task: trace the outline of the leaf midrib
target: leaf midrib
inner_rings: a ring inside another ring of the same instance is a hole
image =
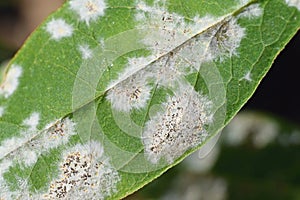
[[[121,84],[130,77],[136,74],[147,67],[165,57],[171,54],[185,45],[191,40],[195,38],[204,33],[213,27],[214,27],[225,21],[229,20],[232,17],[237,15],[243,10],[250,5],[257,2],[259,0],[252,0],[247,3],[235,9],[234,11],[222,16],[223,17],[218,17],[215,22],[210,25],[210,26],[205,28],[187,39],[183,42],[169,51],[150,61],[142,67],[127,76],[121,80],[110,87],[107,88],[99,94],[97,95],[92,99],[73,109],[70,113],[66,113],[61,119],[63,119],[67,117],[91,103],[98,100],[106,95],[108,91]],[[47,132],[50,129],[61,120],[58,120],[46,129],[38,130],[38,132],[34,135],[27,141],[15,148],[11,151],[4,155],[1,159],[2,160],[6,158],[11,154],[27,144],[29,141],[33,140],[43,133]],[[142,147],[137,153],[122,166],[121,165],[120,169],[123,168],[133,160],[137,155],[143,151]]]

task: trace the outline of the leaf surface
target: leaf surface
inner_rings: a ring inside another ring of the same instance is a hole
[[[83,199],[120,199],[142,187],[182,160],[186,156],[200,147],[224,127],[250,97],[271,66],[274,59],[300,27],[300,5],[295,1],[271,0],[249,1],[182,1],[178,0],[160,1],[134,1],[70,0],[59,10],[52,15],[34,32],[11,62],[0,87],[0,199]]]

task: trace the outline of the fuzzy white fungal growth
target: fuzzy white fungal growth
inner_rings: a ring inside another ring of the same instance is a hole
[[[251,72],[250,71],[246,73],[242,79],[243,80],[245,80],[251,82],[252,80],[251,76]]]
[[[13,164],[11,160],[7,159],[2,159],[0,163],[0,183],[1,183],[2,183],[3,179],[3,174],[8,171],[11,165]],[[1,184],[0,185],[3,185]]]
[[[16,136],[5,140],[0,144],[0,159],[4,158],[4,157],[13,152],[19,147],[25,144],[33,137],[37,130],[36,128],[38,124],[39,120],[39,114],[35,112],[28,117],[29,118],[24,119],[22,123],[27,128],[24,130],[22,130],[20,136]]]
[[[285,1],[289,6],[296,7],[300,12],[300,0],[285,0]]]
[[[16,145],[21,144],[22,144],[22,142],[26,141],[26,138],[22,138],[12,137],[13,138],[9,138],[3,141],[2,141],[0,148],[0,159],[2,159],[11,152],[15,149]]]
[[[2,95],[6,98],[7,98],[12,95],[17,88],[19,84],[19,79],[22,73],[22,67],[18,65],[15,65],[13,64],[8,71],[4,79],[4,80],[0,86],[0,96],[2,96]]]
[[[180,45],[187,40],[211,26],[218,19],[208,16],[202,18],[196,17],[188,22],[187,23],[185,17],[182,16],[175,13],[169,13],[165,8],[158,6],[159,2],[155,2],[153,7],[148,5],[143,2],[139,2],[136,7],[137,11],[135,18],[139,23],[138,28],[145,29],[146,34],[143,41],[153,52],[158,57],[172,50]]]
[[[110,87],[114,86],[117,83],[123,81],[132,75],[138,72],[139,70],[142,74],[143,73],[142,69],[146,67],[146,65],[150,63],[154,60],[155,60],[155,57],[151,56],[147,56],[149,57],[138,57],[128,58],[128,65],[123,72],[119,74],[118,80],[114,82],[110,85]],[[139,81],[146,81],[147,77],[147,74],[144,74],[138,77],[142,80]]]
[[[145,107],[146,106],[151,94],[151,87],[146,84],[148,83],[145,83],[145,79],[140,75],[142,74],[136,74],[123,81],[122,84],[115,85],[114,87],[109,90],[106,98],[111,102],[112,108],[117,110],[120,111],[128,112],[132,110],[133,109],[140,109]]]
[[[53,19],[47,23],[46,27],[46,31],[49,33],[50,33],[52,39],[57,40],[57,41],[61,39],[62,38],[66,37],[70,37],[73,33],[73,28],[70,24],[66,23],[66,21],[65,20],[60,18],[61,19]]]
[[[50,123],[52,124],[45,126],[49,128],[43,133],[42,138],[36,139],[38,140],[40,144],[36,142],[34,142],[38,145],[42,145],[43,150],[44,149],[49,149],[54,148],[60,145],[65,144],[68,142],[71,136],[76,134],[75,129],[75,124],[72,120],[68,118],[65,118],[55,123]]]
[[[245,29],[238,25],[237,21],[235,18],[231,18],[227,20],[226,20],[214,27],[213,27],[207,32],[203,35],[203,41],[209,41],[209,43],[207,47],[207,51],[206,55],[209,59],[213,60],[214,59],[218,59],[221,61],[225,59],[226,57],[230,57],[233,55],[237,55],[237,51],[236,50],[240,45],[242,39],[244,38],[245,34]]]
[[[200,17],[196,16],[191,19],[187,19],[184,17],[175,13],[169,13],[165,8],[158,6],[159,2],[155,1],[154,6],[149,6],[142,2],[138,3],[136,7],[137,8],[136,21],[138,21],[138,28],[145,29],[146,34],[142,42],[152,51],[156,58],[161,58],[150,67],[154,67],[160,71],[156,70],[156,77],[159,73],[161,78],[159,82],[163,85],[168,86],[173,85],[174,80],[183,75],[186,75],[187,66],[192,67],[198,71],[202,63],[217,60],[223,61],[225,59],[237,54],[237,49],[245,35],[245,29],[239,26],[235,17],[218,18],[209,16]],[[255,6],[251,9],[252,15],[256,15],[259,13],[254,12]],[[249,2],[239,2],[241,6]],[[155,69],[151,69],[147,71],[155,71]]]
[[[43,196],[47,199],[97,199],[102,200],[109,196],[117,190],[117,184],[120,180],[119,174],[110,164],[108,160],[104,155],[103,149],[100,143],[92,141],[84,145],[79,144],[71,149],[66,151],[63,155],[63,160],[60,165],[60,169],[61,173],[59,179],[52,181],[49,189],[48,193]]]
[[[86,59],[91,58],[93,53],[92,52],[92,51],[88,45],[80,45],[79,48],[79,50],[81,54],[83,59]]]
[[[35,112],[31,114],[29,118],[27,118],[23,121],[23,125],[27,126],[29,127],[29,131],[32,131],[36,130],[38,124],[40,119],[40,114],[36,112]]]
[[[0,149],[0,182],[3,187],[0,187],[0,193],[5,194],[11,198],[8,199],[43,199],[38,195],[33,194],[26,188],[21,188],[21,184],[18,184],[21,190],[17,192],[13,191],[11,192],[6,186],[6,182],[3,177],[3,174],[12,166],[18,163],[22,167],[29,167],[34,165],[37,161],[40,154],[50,149],[58,146],[67,143],[70,137],[75,134],[75,125],[68,117],[55,123],[50,124],[46,126],[46,131],[43,131],[40,135],[37,128],[40,118],[38,113],[34,112],[27,118],[22,123],[26,128],[21,131],[21,135],[4,140],[1,144]],[[91,144],[90,151],[102,153],[102,151],[95,149],[95,145]],[[93,155],[97,156],[97,153],[93,153]]]
[[[148,67],[144,69],[147,75],[146,77],[150,78],[155,81],[155,83],[159,85],[159,86],[163,86],[171,88],[174,87],[175,83],[180,81],[183,76],[187,74],[187,69],[189,69],[191,64],[192,63],[187,63],[185,59],[184,61],[182,58],[181,52],[176,52],[169,54],[157,60]]]
[[[263,11],[258,3],[254,4],[252,4],[243,10],[242,13],[239,14],[239,17],[243,17],[251,19],[259,17],[262,15]]]
[[[11,160],[9,159],[2,159],[0,162],[0,200],[13,200],[13,198],[11,198],[11,195],[9,191],[10,191],[8,185],[7,185],[3,176],[9,169],[12,165],[13,164]]]
[[[238,25],[235,18],[228,18],[208,29],[207,31],[196,36],[190,39],[185,44],[178,47],[169,53],[158,59],[145,69],[148,75],[160,85],[168,87],[174,86],[174,83],[179,81],[186,75],[194,71],[194,70],[198,71],[204,62],[218,60],[222,61],[228,57],[238,54],[236,50],[240,45],[240,43],[245,34],[245,30]]]
[[[21,153],[17,156],[20,157],[25,166],[31,166],[37,162],[38,156],[37,152],[28,148],[24,148],[19,152]]]
[[[238,2],[237,7],[241,7],[244,6],[250,2],[250,0],[236,0],[238,1],[237,4]]]
[[[147,122],[142,138],[145,149],[146,157],[153,163],[157,163],[162,158],[166,159],[168,163],[172,163],[177,158],[182,155],[185,151],[199,144],[205,140],[208,135],[205,129],[205,125],[208,125],[213,120],[210,111],[212,104],[208,99],[197,92],[190,85],[182,84],[172,97],[168,97],[167,101],[163,105],[163,111],[156,114],[151,120]]]
[[[39,194],[34,194],[31,192],[30,191],[30,187],[28,183],[28,179],[25,179],[16,175],[15,176],[16,182],[18,189],[13,191],[10,186],[6,184],[2,185],[0,183],[0,199],[3,200],[16,200],[14,199],[38,200],[42,199]]]
[[[4,114],[5,108],[0,106],[0,116],[1,118]]]
[[[79,14],[81,20],[86,22],[87,26],[88,25],[91,20],[95,20],[99,17],[104,15],[104,12],[106,8],[106,2],[105,4],[104,0],[71,0],[70,3],[70,5],[71,9],[72,9]]]

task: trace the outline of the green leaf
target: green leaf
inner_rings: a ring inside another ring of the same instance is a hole
[[[62,8],[52,15],[36,30],[11,62],[0,87],[0,106],[1,110],[0,127],[0,199],[120,199],[135,191],[159,176],[201,146],[224,127],[250,97],[278,54],[300,27],[299,1],[268,0],[252,1],[248,0],[224,1],[181,1],[177,0],[161,1],[69,0]]]

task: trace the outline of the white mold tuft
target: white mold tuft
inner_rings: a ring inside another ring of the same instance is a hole
[[[0,162],[0,181],[1,185],[0,183],[0,189],[3,181],[3,174],[9,170],[9,169],[12,165],[13,164],[11,160],[7,159],[2,159]]]
[[[5,109],[4,107],[0,106],[0,117],[2,117],[4,115]]]
[[[300,1],[298,0],[285,0],[285,1],[289,6],[296,7],[300,12]]]
[[[87,45],[80,45],[79,48],[78,48],[82,56],[82,59],[88,59],[92,57],[93,53],[89,46]]]
[[[145,149],[146,157],[153,163],[157,163],[162,158],[166,159],[168,163],[172,163],[177,158],[182,155],[185,151],[200,144],[207,138],[208,134],[205,129],[205,126],[212,122],[212,116],[210,111],[212,104],[208,99],[197,92],[189,85],[182,83],[179,88],[172,97],[168,97],[167,101],[163,105],[163,111],[159,112],[147,122],[142,138]]]
[[[27,166],[31,166],[33,165],[37,162],[38,158],[38,153],[34,150],[30,149],[26,147],[24,148],[20,151],[19,152],[18,157],[20,158],[17,160],[22,161],[22,162],[27,168]]]
[[[222,18],[207,16],[202,17],[196,16],[190,19],[188,19],[178,14],[168,12],[165,8],[158,6],[158,3],[154,3],[154,6],[149,6],[142,2],[137,4],[136,8],[137,8],[136,20],[138,24],[137,28],[145,31],[145,36],[142,41],[152,52],[155,58],[168,57],[164,63],[162,58],[160,65],[170,65],[165,68],[171,70],[163,74],[166,75],[180,73],[183,69],[182,65],[186,66],[188,65],[193,67],[198,70],[203,62],[218,60],[222,61],[225,59],[237,54],[237,49],[245,35],[245,29],[238,25],[236,18],[227,16]],[[256,15],[260,14],[254,11],[260,7],[253,7],[253,9],[249,9],[248,14]],[[172,84],[172,80],[167,83],[162,85]],[[242,5],[247,2],[241,2]],[[166,77],[165,80],[171,77]],[[173,64],[171,63],[173,58]]]
[[[13,164],[11,160],[6,159],[2,159],[0,162],[0,200],[13,200],[12,195],[8,186],[5,181],[5,180],[3,176],[9,169],[12,165]]]
[[[188,63],[187,63],[185,57],[183,60],[182,57],[182,52],[175,52],[162,57],[154,62],[146,68],[145,67],[145,71],[146,73],[148,78],[152,79],[158,86],[162,86],[170,88],[172,88],[176,85],[175,83],[180,81],[183,77],[183,76],[187,74],[187,69],[191,68],[189,66],[194,64]]]
[[[103,149],[100,143],[92,141],[84,145],[77,145],[71,149],[66,151],[63,155],[63,160],[60,166],[60,171],[61,173],[58,179],[51,182],[51,184],[48,193],[43,196],[47,199],[97,199],[102,200],[109,196],[117,190],[117,184],[120,180],[119,174],[110,164],[108,160],[104,155]]]
[[[15,65],[13,64],[8,71],[4,79],[4,80],[0,86],[0,96],[2,96],[2,95],[6,98],[7,98],[12,95],[17,88],[19,84],[19,79],[22,74],[22,67],[18,65]]]
[[[22,130],[20,136],[16,136],[11,138],[5,139],[0,145],[0,159],[1,159],[10,154],[14,152],[18,155],[18,152],[15,152],[18,148],[23,145],[25,144],[33,137],[37,130],[36,128],[38,124],[39,120],[39,114],[35,112],[29,116],[29,117],[24,120],[23,121],[23,125],[26,126],[26,129]],[[17,157],[21,160],[24,158]]]
[[[65,118],[61,120],[60,120],[55,123],[52,123],[46,126],[47,130],[43,133],[41,138],[37,139],[38,141],[37,145],[41,144],[43,149],[49,149],[54,148],[60,145],[65,144],[68,142],[71,136],[76,134],[75,129],[75,123],[69,118]]]
[[[151,95],[151,88],[145,81],[145,77],[144,77],[140,74],[136,74],[131,76],[125,80],[120,84],[118,84],[113,87],[109,90],[106,98],[111,102],[112,108],[117,110],[120,111],[128,112],[132,110],[133,109],[140,109],[145,107]]]
[[[37,128],[37,126],[39,122],[40,118],[40,114],[36,112],[35,112],[31,114],[29,118],[27,118],[23,121],[23,125],[28,126],[30,132],[31,131],[35,131]]]
[[[209,41],[207,44],[206,56],[208,57],[207,60],[211,60],[218,59],[222,61],[226,58],[234,55],[238,55],[236,50],[240,45],[242,39],[244,38],[245,34],[245,29],[238,25],[237,20],[234,18],[230,18],[227,20],[225,20],[214,27],[210,28],[203,36],[202,34],[202,42]]]
[[[252,4],[246,8],[238,15],[238,17],[242,17],[246,18],[251,19],[259,17],[263,14],[263,10],[262,9],[258,3],[254,3],[256,4]]]
[[[80,17],[80,20],[85,21],[88,26],[91,20],[96,20],[98,17],[103,16],[106,8],[106,3],[103,1],[105,0],[71,0],[70,3],[70,5],[71,9],[78,13]]]
[[[248,72],[244,75],[245,76],[241,78],[241,80],[245,80],[251,82],[252,80],[251,76],[251,72],[250,71]]]
[[[178,14],[168,12],[164,7],[160,7],[157,2],[153,6],[149,6],[143,2],[140,2],[136,4],[137,12],[135,18],[139,24],[137,28],[144,29],[146,34],[143,43],[147,45],[152,51],[158,57],[172,50],[177,47],[183,43],[187,40],[206,29],[216,22],[216,18],[208,16],[201,18],[197,17],[188,20],[184,17]]]
[[[65,20],[60,18],[61,19],[53,19],[47,23],[46,27],[46,31],[49,33],[50,33],[52,39],[57,40],[57,41],[61,39],[62,38],[66,37],[70,37],[73,33],[73,28],[70,24],[66,23],[66,21]]]

